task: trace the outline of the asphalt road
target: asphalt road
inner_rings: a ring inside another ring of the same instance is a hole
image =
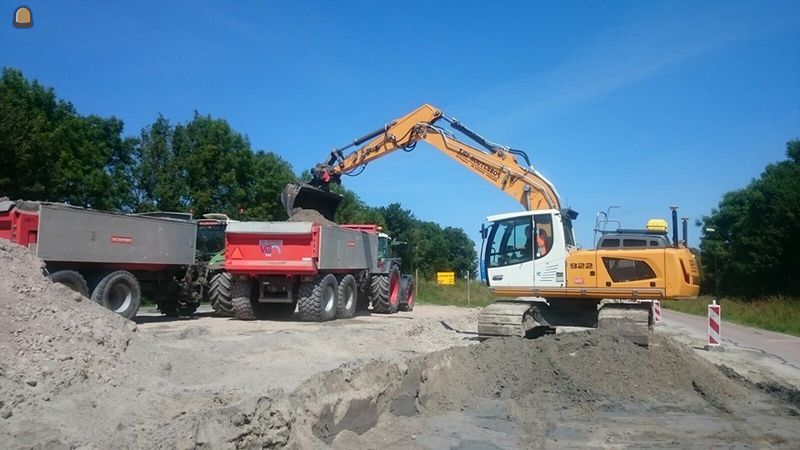
[[[709,351],[704,349],[707,338],[707,318],[667,310],[663,310],[663,323],[657,326],[657,330],[672,334],[678,339],[690,345],[714,362],[727,365],[754,381],[776,381],[800,388],[800,338],[788,335],[753,328],[726,322],[723,307],[721,334],[723,344],[720,351]]]

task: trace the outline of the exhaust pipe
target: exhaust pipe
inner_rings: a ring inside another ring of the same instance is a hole
[[[681,217],[682,223],[682,229],[683,241],[684,245],[688,248],[689,247],[688,242],[688,217],[683,217],[682,219]]]
[[[673,245],[678,248],[678,216],[677,212],[678,206],[669,206],[672,211],[672,225]]]

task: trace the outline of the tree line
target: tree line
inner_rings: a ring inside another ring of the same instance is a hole
[[[800,188],[800,140],[793,140],[787,143],[786,160],[768,165],[758,178],[754,179],[745,188],[725,193],[718,206],[708,216],[704,216],[698,223],[703,229],[703,238],[701,242],[701,266],[703,270],[703,290],[712,293],[718,284],[720,295],[753,299],[778,295],[800,297]]]
[[[0,148],[4,161],[0,166],[0,195],[18,199],[60,202],[103,210],[130,212],[162,211],[221,212],[240,220],[286,220],[286,212],[280,201],[280,193],[286,184],[299,179],[288,162],[275,153],[253,148],[246,137],[230,127],[226,120],[196,113],[187,123],[174,123],[160,115],[136,136],[123,136],[123,121],[117,118],[81,115],[71,103],[57,96],[54,89],[26,79],[19,70],[4,67],[0,81]],[[461,275],[475,272],[477,258],[472,242],[463,230],[420,220],[399,204],[377,207],[368,206],[352,191],[337,186],[343,200],[336,217],[338,223],[378,223],[394,238],[396,254],[402,256],[405,270],[418,269],[423,276],[430,277],[437,271],[454,270]]]

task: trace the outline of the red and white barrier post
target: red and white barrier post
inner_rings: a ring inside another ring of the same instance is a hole
[[[721,344],[721,305],[717,304],[715,299],[712,304],[708,305],[708,332],[707,347],[711,348],[714,347],[719,347]]]
[[[659,324],[662,322],[660,301],[655,299],[652,303],[653,313],[654,324]]]

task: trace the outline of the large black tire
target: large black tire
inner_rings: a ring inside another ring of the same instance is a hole
[[[409,312],[413,311],[416,297],[416,288],[414,280],[411,276],[403,276],[401,286],[401,298],[399,306],[399,310]]]
[[[66,286],[87,298],[90,296],[88,285],[86,280],[79,272],[72,270],[60,270],[50,275],[50,279],[55,283],[60,283]]]
[[[231,288],[232,304],[233,315],[240,320],[251,320],[262,319],[266,317],[267,313],[265,305],[260,303],[254,294],[253,283],[249,280],[233,280]]]
[[[128,319],[134,318],[139,308],[141,299],[141,289],[138,280],[129,272],[122,270],[110,273],[102,278],[92,293],[91,299],[96,302]]]
[[[358,290],[356,281],[354,276],[347,274],[339,283],[337,300],[337,305],[336,318],[351,318],[355,315],[358,298]]]
[[[336,278],[334,274],[318,274],[312,283],[302,283],[299,289],[298,310],[301,319],[306,321],[321,322],[336,319],[338,290]]]
[[[372,277],[371,282],[370,289],[373,312],[384,314],[392,314],[397,312],[400,301],[400,272],[398,266],[393,266],[390,270],[388,274],[376,275]]]
[[[231,274],[226,272],[220,272],[212,276],[208,289],[210,302],[211,306],[216,313],[222,315],[229,316],[233,315],[233,309],[231,289],[233,280]]]

